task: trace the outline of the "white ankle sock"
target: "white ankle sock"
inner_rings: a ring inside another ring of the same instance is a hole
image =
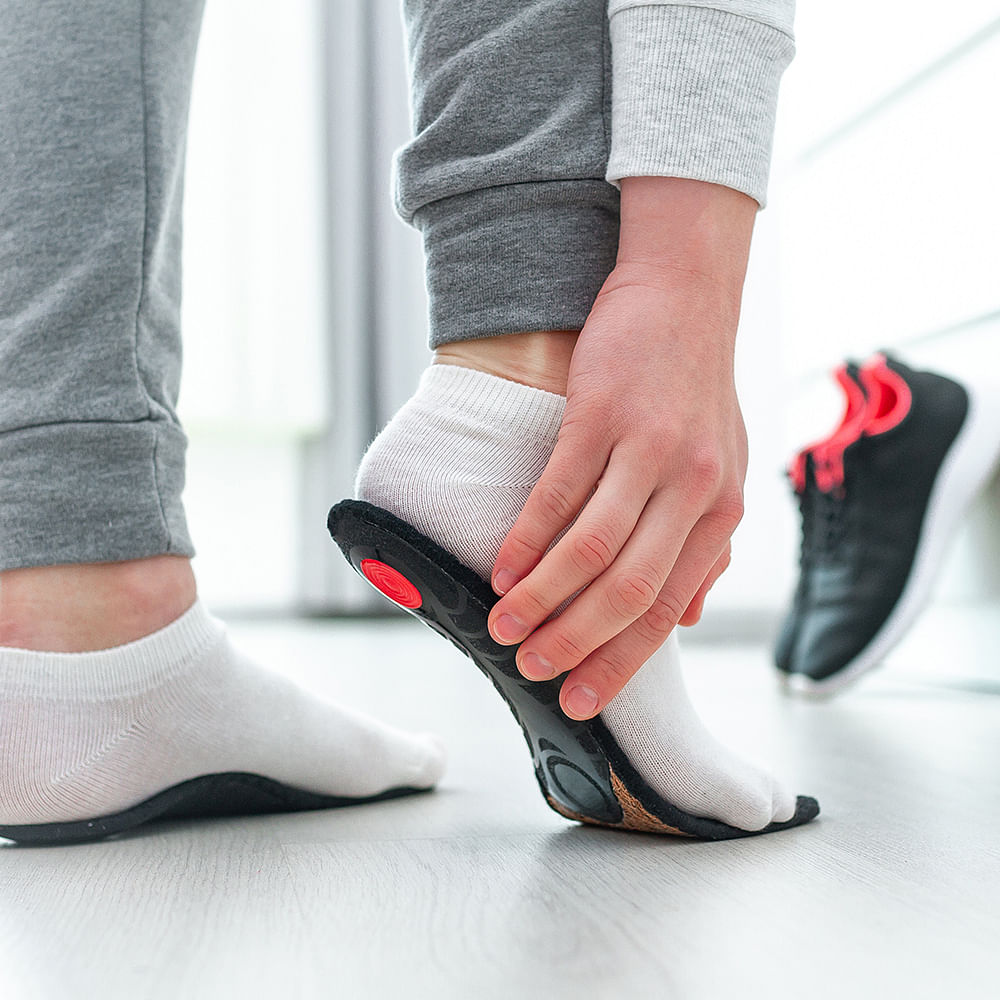
[[[443,768],[444,753],[434,737],[410,735],[309,695],[290,682],[255,665],[232,646],[223,627],[197,603],[173,624],[139,641],[104,651],[66,655],[0,648],[0,825],[21,825],[90,819],[127,809],[174,785],[199,776],[241,771],[263,776],[291,787],[324,795],[365,798],[394,788],[428,788],[437,781]]]
[[[436,364],[426,370],[417,391],[370,446],[359,469],[355,496],[389,511],[414,526],[488,581],[498,550],[553,450],[565,405],[561,396],[459,366]],[[793,817],[796,799],[765,772],[744,761],[713,739],[690,704],[681,673],[676,639],[673,635],[600,715],[641,776],[661,797],[696,816],[716,819],[748,831]]]

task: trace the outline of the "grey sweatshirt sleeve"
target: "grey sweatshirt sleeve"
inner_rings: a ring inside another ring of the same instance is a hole
[[[794,0],[686,0],[669,4],[658,0],[608,0],[613,68],[612,142],[606,177],[613,183],[630,176],[676,176],[713,182],[740,190],[765,205],[779,81],[794,53],[793,28]]]

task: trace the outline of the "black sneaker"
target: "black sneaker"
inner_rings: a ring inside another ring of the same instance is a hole
[[[793,595],[791,608],[784,620],[776,641],[774,654],[776,667],[785,674],[791,671],[792,657],[800,620],[809,601],[810,558],[815,551],[823,547],[810,537],[823,520],[815,513],[816,497],[814,451],[828,447],[841,436],[854,441],[859,435],[858,421],[863,420],[868,399],[860,380],[860,367],[856,362],[848,361],[833,373],[843,392],[845,399],[845,408],[839,424],[827,438],[810,444],[796,455],[787,472],[798,499],[803,536],[800,551],[798,583]]]
[[[967,506],[992,473],[1000,446],[1000,419],[995,398],[978,397],[956,381],[934,373],[915,371],[891,357],[879,354],[853,375],[846,366],[840,382],[849,398],[858,398],[850,383],[864,392],[863,408],[847,404],[850,416],[831,437],[805,450],[793,464],[792,478],[802,506],[803,532],[800,580],[776,659],[790,690],[806,694],[831,694],[879,664],[908,629],[929,599],[948,545]]]

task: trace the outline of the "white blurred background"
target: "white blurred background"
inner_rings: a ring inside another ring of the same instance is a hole
[[[350,493],[354,467],[368,439],[409,394],[428,357],[419,237],[391,214],[390,155],[408,136],[404,55],[396,0],[211,0],[207,7],[195,81],[188,162],[185,267],[185,376],[180,409],[191,439],[187,499],[203,596],[220,611],[349,613],[379,608],[349,571],[324,531],[327,507]],[[836,4],[799,3],[796,28],[799,53],[783,83],[769,207],[758,219],[740,337],[738,376],[751,443],[746,516],[734,540],[734,565],[713,591],[700,634],[760,637],[772,631],[794,582],[798,536],[797,515],[782,471],[793,451],[834,424],[841,405],[827,372],[845,356],[863,357],[889,346],[913,362],[982,381],[1000,371],[1000,197],[996,188],[1000,155],[1000,3],[968,0],[945,9],[927,0],[842,1]],[[1000,595],[1000,490],[996,481],[970,516],[938,592],[941,604],[995,604]]]

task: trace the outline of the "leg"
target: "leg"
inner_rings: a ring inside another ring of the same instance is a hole
[[[441,363],[426,373],[418,391],[371,446],[359,471],[357,495],[410,523],[487,581],[500,545],[551,453],[562,414],[562,397],[573,341],[614,261],[617,244],[616,191],[606,183],[608,70],[604,3],[584,0],[558,6],[526,1],[512,6],[479,5],[477,33],[470,40],[468,7],[460,26],[446,3],[409,3],[416,137],[399,159],[398,206],[424,232],[431,303],[431,342]],[[644,781],[666,800],[696,816],[717,819],[746,831],[793,817],[796,800],[765,773],[735,757],[708,734],[686,699],[674,640],[657,653],[600,717]]]
[[[180,371],[180,222],[186,116],[203,0],[85,0],[81,2],[0,0],[0,158],[5,166],[0,200],[0,499],[0,836],[20,837],[41,824],[65,825],[129,811],[171,787],[210,776],[250,773],[261,780],[239,786],[217,782],[202,789],[216,812],[223,802],[251,809],[362,798],[433,784],[441,769],[439,747],[310,698],[233,651],[221,626],[197,603],[182,502],[185,438],[174,412]]]
[[[200,0],[182,0],[170,9],[100,0],[77,4],[2,0],[0,46],[5,84],[0,102],[4,179],[0,192],[0,265],[6,278],[0,288],[0,550],[3,568],[134,559],[167,553],[189,556],[192,552],[180,502],[185,441],[174,411],[179,375],[179,248],[183,141],[189,83],[200,16]]]

